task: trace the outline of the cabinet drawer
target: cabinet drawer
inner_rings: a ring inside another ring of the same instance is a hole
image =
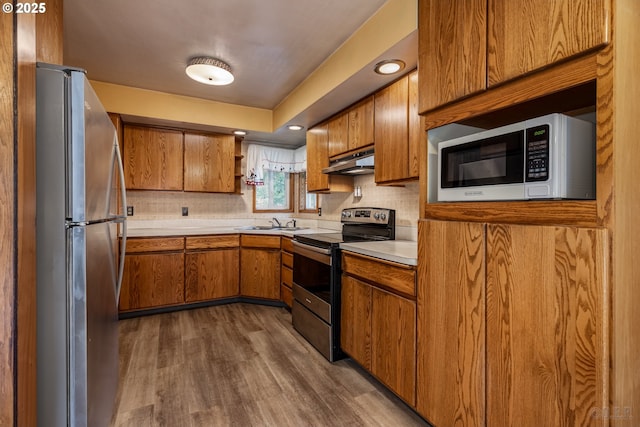
[[[292,280],[293,274],[292,269],[287,267],[283,265],[281,268],[281,281],[282,283],[290,288],[292,288],[293,278]]]
[[[169,251],[179,251],[184,249],[184,237],[162,238],[128,238],[126,244],[126,253],[156,252]]]
[[[401,264],[366,256],[351,254],[353,253],[343,252],[342,264],[342,268],[345,273],[358,277],[391,290],[394,290],[403,294],[414,296],[416,295],[416,273],[414,268]]]
[[[287,306],[291,308],[293,300],[292,291],[291,289],[283,285],[281,285],[281,299]]]
[[[292,254],[293,250],[293,246],[292,239],[287,237],[282,237],[281,242],[281,249],[284,251],[291,252]]]
[[[274,248],[280,249],[280,236],[249,235],[241,235],[241,246],[244,247]]]
[[[190,237],[186,237],[186,250],[195,249],[205,249],[228,248],[239,247],[239,235],[233,235],[200,236]]]
[[[290,268],[293,268],[293,254],[286,252],[282,252],[281,256],[282,264]]]

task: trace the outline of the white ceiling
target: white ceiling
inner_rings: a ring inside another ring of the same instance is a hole
[[[89,79],[259,108],[273,109],[341,45],[384,4],[384,0],[157,0],[64,0],[64,64],[86,69]],[[298,120],[309,126],[384,85],[392,79],[374,79],[367,73],[353,79],[302,114]],[[188,79],[184,70],[187,61],[193,56],[214,56],[230,64],[236,80],[229,86],[207,86]],[[253,135],[254,138],[295,145],[304,143],[304,134],[295,135],[279,130],[273,134]],[[397,48],[410,56],[407,60],[409,66],[414,66],[417,55],[417,42],[412,38]]]

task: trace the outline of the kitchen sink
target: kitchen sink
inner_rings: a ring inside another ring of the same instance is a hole
[[[247,226],[235,228],[238,230],[264,230],[287,231],[296,231],[306,229],[308,229],[308,227],[280,227],[268,225],[263,226],[261,225],[255,225],[251,226]]]

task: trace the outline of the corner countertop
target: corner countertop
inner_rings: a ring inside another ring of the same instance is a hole
[[[417,266],[417,242],[406,240],[388,240],[386,241],[360,242],[354,243],[344,243],[340,244],[341,249],[385,260],[413,266]]]
[[[209,235],[232,234],[252,234],[293,236],[299,234],[305,234],[329,232],[335,232],[335,230],[311,226],[302,228],[294,231],[277,229],[259,230],[247,229],[247,226],[255,225],[253,222],[241,221],[218,221],[196,220],[139,220],[137,221],[129,221],[127,227],[127,237],[131,238],[140,237],[158,237],[181,236]]]

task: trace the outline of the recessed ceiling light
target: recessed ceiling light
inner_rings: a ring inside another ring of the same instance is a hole
[[[295,125],[288,125],[287,129],[297,131],[303,129],[303,126],[293,124]]]
[[[382,61],[376,64],[375,68],[375,72],[379,74],[386,75],[397,73],[405,68],[405,64],[402,60],[394,59],[392,60],[388,60]]]
[[[246,131],[240,130],[235,130],[234,129],[233,134],[240,136],[244,136],[248,133]]]
[[[227,85],[233,82],[234,78],[229,65],[219,59],[207,57],[195,57],[190,60],[186,68],[186,73],[189,77],[198,82],[210,85]]]

